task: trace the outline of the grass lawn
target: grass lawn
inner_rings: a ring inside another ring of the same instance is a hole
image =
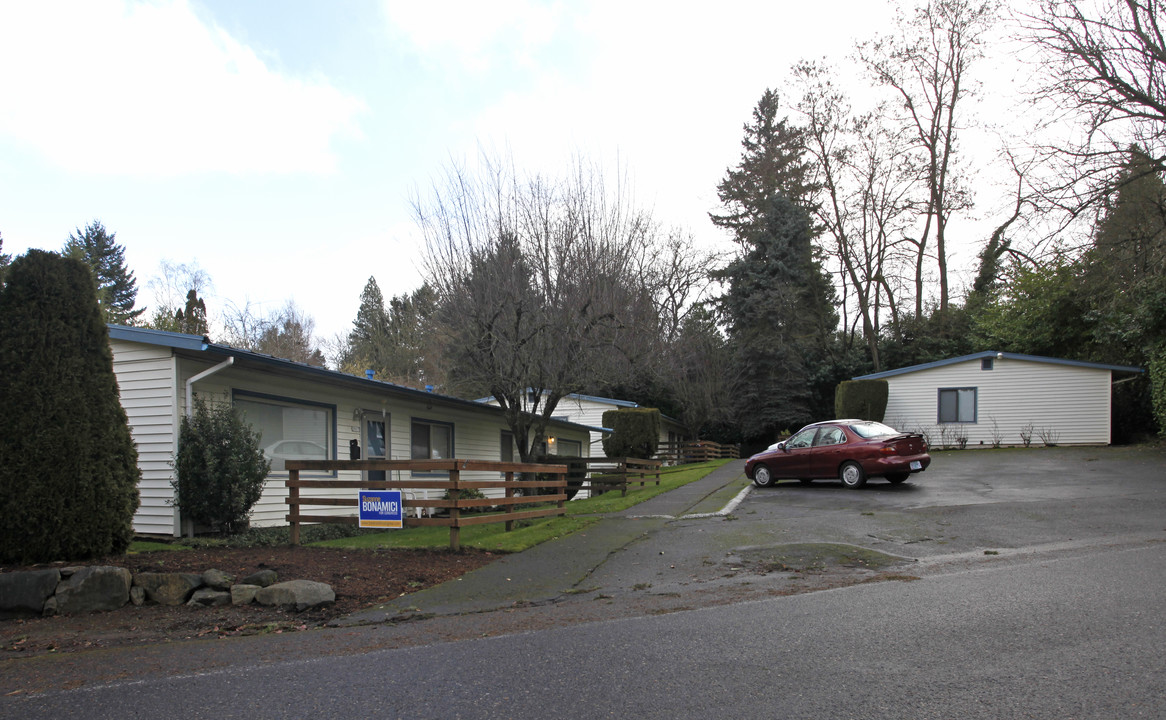
[[[475,525],[461,528],[460,541],[462,546],[502,552],[518,552],[543,542],[573,533],[597,522],[603,514],[621,511],[668,491],[700,479],[728,461],[722,460],[663,469],[659,487],[652,481],[643,486],[631,484],[625,497],[615,490],[599,496],[567,502],[565,516],[516,522],[516,529],[507,534],[504,523]],[[447,548],[449,544],[449,528],[437,526],[408,528],[383,532],[353,531],[349,526],[320,524],[303,526],[304,545],[316,547],[353,548]],[[283,545],[289,542],[288,527],[255,528],[242,535],[225,538],[182,539],[175,542],[135,541],[128,547],[130,553],[188,549],[194,547],[232,546],[237,547]],[[724,490],[730,498],[739,488],[731,487]]]
[[[591,498],[569,501],[566,505],[566,515],[543,520],[519,521],[515,530],[507,534],[504,523],[477,525],[461,528],[460,545],[492,551],[517,552],[549,540],[568,535],[596,522],[602,514],[621,511],[668,491],[700,479],[728,461],[721,460],[704,463],[664,469],[659,487],[653,482],[643,486],[630,485],[626,497],[615,491]],[[311,544],[321,547],[362,548],[443,548],[449,546],[449,529],[445,527],[419,527],[333,539]]]

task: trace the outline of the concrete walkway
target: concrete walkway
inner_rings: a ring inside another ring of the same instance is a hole
[[[385,604],[352,614],[333,623],[341,626],[383,622],[401,616],[455,615],[551,602],[577,589],[617,552],[656,533],[676,520],[728,514],[749,490],[743,477],[744,459],[728,462],[702,479],[660,495],[623,511],[606,515],[598,523],[566,537],[543,543],[520,553],[515,553],[453,581],[396,599]]]

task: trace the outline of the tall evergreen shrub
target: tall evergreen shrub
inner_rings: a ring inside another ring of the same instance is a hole
[[[212,406],[198,397],[190,416],[181,420],[178,449],[174,463],[177,504],[185,517],[197,523],[229,533],[242,532],[248,528],[250,511],[261,495],[271,465],[260,448],[260,435],[245,423],[235,408],[225,403]]]
[[[0,563],[24,563],[83,559],[124,552],[133,538],[132,518],[139,504],[137,455],[119,396],[108,335],[90,271],[83,263],[45,251],[31,250],[11,264],[0,297]]]
[[[628,457],[648,459],[654,456],[658,448],[661,422],[659,409],[650,408],[626,408],[617,410],[605,411],[602,417],[603,426],[612,429],[612,433],[602,439],[605,454],[610,458]]]
[[[880,422],[884,420],[889,394],[889,386],[886,380],[854,380],[841,382],[837,387],[835,394],[835,412],[837,418],[855,418]]]
[[[1166,436],[1166,346],[1158,349],[1153,355],[1150,362],[1149,370],[1151,390],[1151,398],[1154,416],[1157,423],[1159,435]]]

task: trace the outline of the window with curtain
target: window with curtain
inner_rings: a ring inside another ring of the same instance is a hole
[[[411,438],[411,459],[448,459],[453,458],[453,424],[414,419],[412,423]]]
[[[271,460],[271,470],[276,473],[285,471],[285,460],[324,460],[333,458],[333,422],[334,412],[330,406],[318,405],[282,399],[236,393],[233,402],[245,421],[260,434],[260,445],[266,457]]]
[[[939,390],[938,407],[938,423],[975,423],[977,419],[977,388],[946,388]]]

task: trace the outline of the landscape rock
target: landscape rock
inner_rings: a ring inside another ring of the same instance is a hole
[[[110,610],[121,607],[128,602],[132,579],[130,571],[123,568],[107,566],[74,568],[73,571],[56,586],[52,611],[71,614]],[[46,611],[49,604],[46,600]]]
[[[275,584],[263,588],[256,593],[255,600],[259,604],[267,606],[292,607],[297,611],[302,611],[314,607],[331,603],[335,601],[335,593],[329,585],[313,581],[303,580],[295,580]]]
[[[184,573],[139,573],[133,577],[133,584],[142,587],[145,591],[148,600],[155,603],[174,606],[181,605],[187,602],[194,590],[203,585],[202,577],[196,574]]]
[[[192,595],[190,600],[186,604],[192,607],[196,607],[201,606],[206,607],[223,606],[232,603],[232,596],[230,592],[221,590],[217,590],[209,587],[204,587],[195,591]]]
[[[253,603],[257,592],[262,589],[260,585],[242,584],[235,584],[230,589],[231,601],[233,605],[245,605]]]
[[[53,595],[61,579],[61,575],[58,569],[41,570],[0,574],[0,619],[41,615],[46,600]]]
[[[205,586],[214,590],[221,591],[228,591],[233,583],[233,577],[228,574],[216,569],[211,569],[202,573],[202,581]]]
[[[274,570],[264,569],[245,577],[239,581],[239,584],[252,585],[256,585],[262,587],[267,587],[275,584],[278,580],[278,575]]]

